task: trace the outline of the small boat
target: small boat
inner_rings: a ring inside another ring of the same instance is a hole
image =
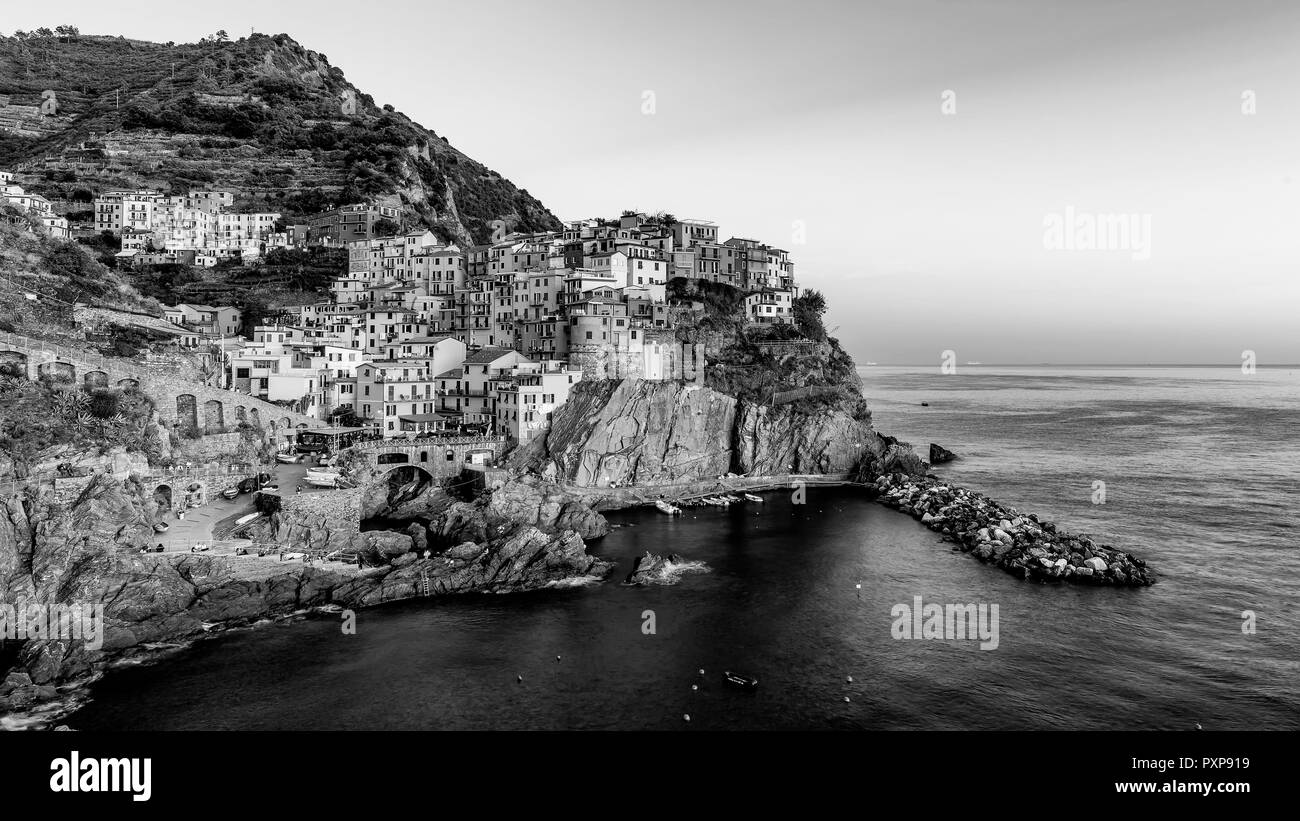
[[[275,458],[277,462],[284,464],[294,464],[301,461],[301,455],[299,454],[286,452],[284,453],[278,453]]]
[[[236,520],[236,526],[241,526],[250,522],[258,518],[262,514],[254,512],[243,516]]]
[[[166,532],[169,529],[169,525],[164,522],[159,522],[153,525],[154,531],[160,533]]]
[[[928,407],[929,405],[929,403],[924,401],[919,404],[924,407]]]
[[[232,487],[222,491],[220,495],[227,500],[235,499],[240,493],[238,486]]]
[[[669,515],[681,515],[681,509],[663,500],[656,500],[654,503],[655,507],[662,512]]]
[[[764,501],[762,497],[752,493],[744,493],[744,498],[749,501],[762,503]]]
[[[304,480],[306,484],[316,487],[326,487],[330,488],[337,487],[338,480],[340,476],[337,472],[311,469],[310,467],[306,472]]]
[[[748,690],[753,690],[757,688],[759,682],[756,678],[742,674],[730,671],[723,671],[723,682],[737,688]]]

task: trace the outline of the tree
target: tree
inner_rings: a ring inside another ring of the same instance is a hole
[[[807,337],[819,341],[825,341],[827,337],[822,318],[827,309],[827,304],[823,295],[815,289],[808,289],[793,301],[792,310],[795,321]]]
[[[389,237],[394,236],[399,233],[401,229],[400,225],[392,220],[385,218],[381,218],[373,223],[373,232],[376,237]]]
[[[79,30],[77,27],[69,25],[61,25],[55,28],[55,32],[60,38],[67,39],[73,38],[79,35]]]
[[[16,30],[13,35],[14,38],[18,40],[24,40],[29,36],[28,33],[22,30]]]
[[[226,42],[229,38],[228,33],[224,30],[219,30],[214,34],[214,39],[219,42]]]
[[[50,28],[46,27],[41,27],[36,29],[34,33],[37,37],[48,37],[53,36],[54,32]]]

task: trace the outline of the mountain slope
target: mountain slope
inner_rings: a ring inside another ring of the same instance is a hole
[[[238,190],[237,207],[277,209],[290,219],[338,204],[368,200],[401,207],[407,226],[426,225],[448,240],[487,242],[498,219],[510,230],[530,231],[559,228],[560,222],[538,200],[391,107],[380,108],[323,55],[305,48],[286,35],[255,35],[237,41],[174,45],[99,36],[0,38],[0,96],[9,96],[9,108],[0,107],[0,123],[17,122],[19,131],[0,132],[0,167],[20,171],[19,182],[70,210],[87,209],[87,195],[123,186],[184,190],[195,186]],[[56,115],[30,116],[29,106],[39,106],[47,89],[54,92],[59,107]]]

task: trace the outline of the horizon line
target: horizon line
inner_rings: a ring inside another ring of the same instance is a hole
[[[959,367],[987,368],[992,367],[1168,367],[1180,367],[1221,368],[1240,369],[1240,363],[1135,363],[1116,362],[1070,363],[1050,362],[1028,363],[963,363]],[[855,367],[937,367],[934,362],[917,363],[877,362],[855,362]],[[1280,363],[1276,364],[1255,364],[1255,369],[1272,368],[1276,369],[1287,368],[1300,368],[1300,363]]]

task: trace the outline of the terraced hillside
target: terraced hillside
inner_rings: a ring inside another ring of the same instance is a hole
[[[535,197],[453,147],[443,138],[356,88],[324,55],[305,48],[287,35],[257,35],[237,40],[191,44],[161,44],[103,36],[0,37],[0,167],[19,171],[19,183],[52,199],[63,212],[87,211],[93,193],[121,187],[148,187],[179,191],[208,186],[237,190],[239,207],[276,209],[291,218],[347,202],[367,200],[401,207],[407,227],[428,226],[450,241],[484,242],[500,219],[507,230],[557,229],[559,222]]]

